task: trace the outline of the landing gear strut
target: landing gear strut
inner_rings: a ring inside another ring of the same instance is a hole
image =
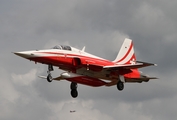
[[[70,87],[71,91],[71,95],[74,99],[75,98],[78,96],[77,86],[77,83],[73,82],[72,81]]]
[[[120,92],[121,91],[124,89],[124,83],[121,81],[120,80],[117,84],[117,88]]]
[[[53,71],[54,70],[52,65],[48,65],[48,69],[47,74],[48,72],[47,80],[48,82],[52,82],[53,78],[52,79],[51,71]]]

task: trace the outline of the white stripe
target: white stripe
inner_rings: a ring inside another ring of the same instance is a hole
[[[59,57],[65,57],[63,56],[67,55],[67,57],[87,57],[99,59],[104,60],[106,59],[101,58],[85,52],[79,53],[71,51],[61,50],[40,50],[38,51],[29,51],[29,52],[34,54],[33,58],[34,57],[45,57],[50,56],[57,57],[61,56]],[[42,53],[44,52],[51,52],[51,53]],[[52,55],[52,52],[56,52],[53,54]],[[71,55],[68,55],[69,54]]]
[[[134,51],[133,46],[130,52],[126,57],[125,59],[117,63],[118,64],[124,64],[128,62],[132,57],[134,53]]]

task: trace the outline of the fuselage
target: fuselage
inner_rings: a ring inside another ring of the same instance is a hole
[[[73,47],[67,46],[70,49],[62,49],[61,47],[57,47],[55,46],[54,48],[45,50],[36,50],[20,52],[16,53],[18,55],[25,58],[35,62],[44,64],[51,65],[58,67],[63,70],[68,71],[72,71],[70,72],[74,73],[91,77],[95,78],[108,80],[110,81],[117,80],[119,76],[119,75],[123,75],[127,78],[132,77],[136,78],[140,77],[140,74],[138,70],[132,70],[126,69],[111,71],[103,70],[101,66],[105,66],[116,65],[119,63],[115,63],[111,61],[96,56],[88,53],[82,50],[77,49]]]
[[[18,52],[13,53],[36,63],[40,63],[48,65],[47,77],[43,76],[38,76],[41,78],[47,79],[48,82],[52,82],[54,80],[60,81],[61,80],[67,80],[71,82],[70,86],[71,92],[71,96],[75,98],[76,97],[78,96],[77,88],[77,84],[82,84],[95,87],[104,86],[110,86],[117,85],[117,89],[121,91],[122,90],[124,89],[124,83],[127,82],[147,82],[151,79],[158,79],[155,77],[149,77],[142,74],[138,71],[138,68],[146,67],[148,66],[155,65],[157,64],[148,63],[146,62],[136,61],[136,58],[133,46],[133,43],[131,39],[126,38],[123,43],[119,52],[115,60],[114,61],[110,61],[85,52],[85,47],[81,50],[75,48],[70,46],[60,45],[55,46],[51,49],[41,50],[37,50]],[[58,68],[67,71],[62,73],[61,73],[59,77],[52,78],[51,71],[53,71],[53,66],[60,67]]]
[[[111,65],[115,64],[114,63],[110,61],[96,56],[80,50],[75,48],[71,47],[73,49],[69,50],[52,49],[40,50],[36,50],[20,52],[16,53],[17,54],[27,59],[44,64],[51,64],[58,67],[63,68],[63,66],[66,66],[64,70],[72,70],[72,68],[76,66],[77,63],[73,63],[78,61],[73,61],[73,59],[78,58],[80,58],[83,65],[84,64],[98,64],[102,66]]]

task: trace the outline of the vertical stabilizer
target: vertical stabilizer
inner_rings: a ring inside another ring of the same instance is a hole
[[[118,54],[116,58],[113,62],[117,63],[118,64],[135,64],[136,60],[136,57],[134,52],[133,43],[131,39],[125,38],[125,39]]]

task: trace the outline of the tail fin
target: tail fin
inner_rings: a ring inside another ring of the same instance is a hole
[[[117,63],[118,64],[135,64],[136,60],[136,57],[134,52],[133,43],[131,39],[125,38],[125,39],[118,54],[116,58],[113,62]]]

